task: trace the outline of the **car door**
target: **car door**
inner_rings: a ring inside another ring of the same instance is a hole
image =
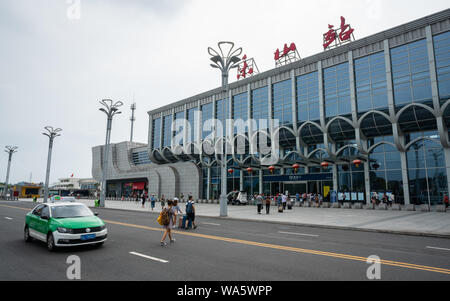
[[[40,216],[39,216],[37,232],[38,231],[41,233],[46,235],[48,231],[49,222],[50,216],[49,207],[46,205],[44,205],[41,212]],[[43,217],[47,217],[48,218],[43,218]]]
[[[32,212],[29,221],[29,225],[28,225],[31,230],[38,231],[40,216],[44,205],[38,205]]]

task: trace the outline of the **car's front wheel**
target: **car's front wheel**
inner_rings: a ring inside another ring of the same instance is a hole
[[[47,237],[47,249],[50,251],[54,251],[56,249],[53,235],[52,233],[49,233]]]
[[[32,238],[29,233],[29,229],[27,225],[26,225],[24,229],[24,238],[25,242],[31,242],[32,240]]]

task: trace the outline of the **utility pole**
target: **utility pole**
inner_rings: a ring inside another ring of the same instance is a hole
[[[119,108],[124,104],[119,101],[115,103],[111,100],[106,99],[99,102],[104,107],[99,109],[100,111],[104,112],[107,116],[107,127],[103,158],[102,171],[101,193],[100,198],[100,207],[105,208],[105,202],[107,186],[106,181],[106,166],[108,163],[109,146],[110,144],[111,130],[113,117],[117,114],[121,114]]]
[[[51,163],[51,159],[53,146],[53,142],[56,137],[61,136],[59,133],[63,130],[59,128],[55,129],[50,126],[48,126],[44,128],[47,132],[42,134],[49,138],[49,143],[48,158],[47,163],[46,178],[44,194],[44,203],[47,203],[49,194],[49,187],[48,189],[49,184],[49,180]]]
[[[229,87],[228,83],[229,71],[234,68],[238,68],[239,64],[241,60],[238,56],[242,54],[242,48],[233,51],[234,47],[234,43],[230,42],[218,42],[219,52],[216,51],[210,47],[208,48],[208,52],[211,57],[210,59],[214,64],[209,65],[212,67],[221,70],[222,80],[222,90],[226,93],[228,99],[229,96]],[[228,133],[228,129],[227,129],[223,138],[223,145],[222,160],[220,160],[221,170],[221,184],[220,207],[220,217],[228,217],[228,210],[227,206],[228,202],[227,195],[227,149],[228,135],[232,135],[232,133]]]
[[[133,137],[134,121],[136,120],[134,114],[134,113],[136,109],[136,103],[134,103],[131,105],[132,115],[130,119],[131,123],[131,127],[130,142],[133,142]]]
[[[6,179],[5,186],[3,194],[4,198],[6,199],[6,198],[8,191],[9,178],[11,161],[12,161],[12,155],[17,152],[18,147],[16,146],[6,146],[4,151],[8,153],[8,163]]]

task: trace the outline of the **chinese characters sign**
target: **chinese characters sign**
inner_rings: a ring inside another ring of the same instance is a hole
[[[339,29],[334,29],[334,25],[328,25],[329,31],[324,34],[324,41],[323,46],[325,50],[340,46],[345,43],[352,42],[350,41],[355,40],[353,33],[354,31],[349,24],[346,24],[345,18],[341,16],[341,23]]]
[[[276,67],[282,66],[296,61],[300,59],[300,56],[297,50],[295,43],[290,43],[292,44],[288,47],[286,43],[284,46],[282,54],[278,48],[274,54],[274,59],[276,63]]]
[[[247,76],[252,76],[259,73],[259,70],[253,58],[249,60],[245,54],[244,56],[239,64],[238,69],[237,79],[243,79],[249,77]]]

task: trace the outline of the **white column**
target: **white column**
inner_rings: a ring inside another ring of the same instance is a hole
[[[426,29],[426,34],[428,54],[429,65],[429,69],[431,81],[431,82],[433,105],[435,112],[436,116],[440,110],[440,102],[439,98],[438,85],[436,67],[435,61],[434,46],[431,26],[427,26]]]
[[[406,152],[400,152],[401,161],[402,175],[403,187],[404,195],[404,199],[405,205],[409,205],[410,203],[409,183],[408,175],[407,160]]]
[[[445,161],[445,165],[447,174],[447,195],[448,195],[450,187],[450,149],[448,148],[444,148]]]
[[[322,63],[320,60],[317,64],[318,71],[319,85],[319,102],[320,116],[320,120],[321,126],[324,130],[326,126],[325,117],[325,105],[324,101],[323,82],[323,74]]]
[[[259,171],[259,193],[262,194],[263,192],[263,171],[261,168]]]
[[[354,71],[353,52],[354,51],[349,51],[348,54],[349,71],[350,89],[351,104],[352,114],[352,119],[354,126],[357,124],[358,118],[357,114],[356,93],[356,88]]]
[[[364,169],[365,185],[365,189],[366,203],[369,204],[371,203],[371,195],[370,176],[370,167],[369,162],[364,162]]]
[[[211,199],[211,168],[210,165],[207,169],[207,192],[206,199],[209,200]]]

